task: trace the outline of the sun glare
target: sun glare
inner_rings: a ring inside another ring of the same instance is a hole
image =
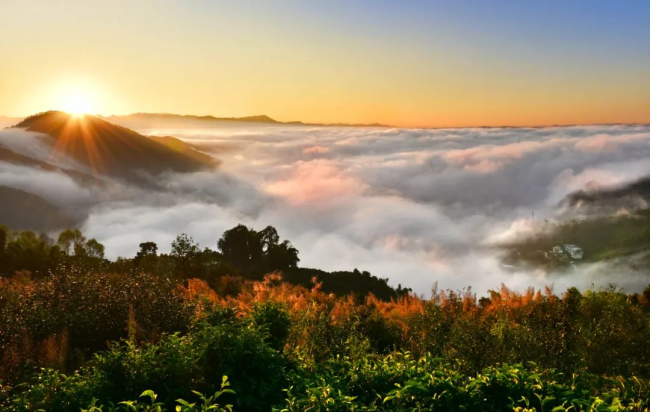
[[[60,109],[76,116],[80,116],[86,114],[94,113],[94,106],[90,95],[80,90],[66,92],[61,98]]]

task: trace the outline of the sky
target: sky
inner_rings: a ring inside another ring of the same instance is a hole
[[[230,117],[264,114],[283,121],[367,123],[377,122],[405,127],[529,125],[650,122],[650,1],[553,0],[535,1],[379,1],[227,1],[185,0],[98,1],[0,0],[0,116],[24,116],[50,109],[80,108],[105,115],[138,112],[163,112]]]

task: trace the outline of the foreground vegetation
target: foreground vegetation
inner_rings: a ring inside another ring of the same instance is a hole
[[[339,411],[368,410],[475,411],[650,410],[650,287],[642,294],[629,295],[613,288],[581,292],[572,288],[557,296],[552,290],[515,292],[503,287],[480,299],[470,291],[434,291],[428,300],[403,291],[390,299],[380,299],[371,293],[336,294],[325,290],[317,275],[304,285],[286,282],[278,271],[254,281],[217,270],[210,275],[196,255],[173,253],[162,259],[146,244],[134,260],[107,263],[97,250],[102,249],[84,238],[65,249],[65,239],[79,237],[73,231],[59,243],[57,265],[35,273],[18,269],[3,278],[0,291],[0,409],[11,411],[141,411],[227,411]],[[167,272],[134,270],[155,255],[157,264],[164,259]],[[222,243],[221,256],[233,256]],[[8,244],[23,235],[11,233]],[[242,273],[233,258],[227,262]],[[239,265],[251,264],[252,259],[243,259]]]

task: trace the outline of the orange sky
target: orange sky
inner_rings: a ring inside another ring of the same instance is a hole
[[[377,122],[401,126],[541,125],[548,124],[650,122],[650,60],[648,19],[650,7],[635,2],[619,12],[604,2],[580,2],[547,10],[546,2],[530,2],[526,8],[499,1],[462,6],[441,2],[398,4],[387,2],[330,2],[320,5],[295,1],[266,2],[144,1],[87,2],[76,0],[66,1],[66,7],[44,0],[26,2],[7,0],[0,3],[0,15],[13,16],[0,25],[0,47],[0,115],[23,116],[45,110],[80,106],[105,115],[138,112],[163,112],[223,116],[243,116],[265,114],[282,121],[368,123]]]

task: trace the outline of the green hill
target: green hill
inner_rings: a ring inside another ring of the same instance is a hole
[[[552,268],[558,266],[569,264],[570,259],[561,260],[553,257],[551,251],[555,245],[575,244],[583,250],[585,256],[578,262],[596,262],[628,257],[642,253],[646,251],[650,252],[650,209],[643,209],[627,215],[597,217],[589,219],[574,220],[549,227],[535,236],[510,243],[504,246],[508,251],[503,263],[510,264],[530,264],[535,266]],[[642,259],[634,262],[635,266],[650,266],[650,260]]]

